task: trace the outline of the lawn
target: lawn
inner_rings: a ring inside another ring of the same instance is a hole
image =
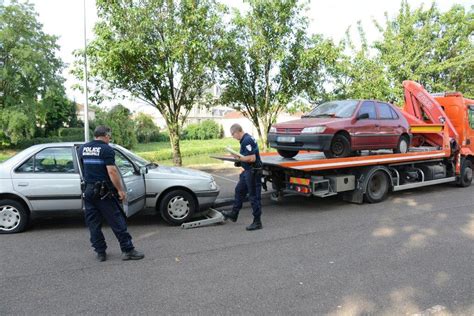
[[[226,138],[224,139],[202,140],[184,140],[180,142],[180,147],[182,158],[212,154],[225,153],[224,147],[229,146],[236,150],[239,150],[239,143],[235,140],[231,138]],[[158,143],[141,144],[137,145],[133,150],[136,153],[146,159],[151,161],[158,162],[172,159],[173,155],[171,147],[168,142],[156,142]]]

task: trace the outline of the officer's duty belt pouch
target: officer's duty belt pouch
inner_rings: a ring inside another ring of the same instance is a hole
[[[109,192],[109,188],[106,182],[104,181],[98,181],[94,183],[93,196],[94,199],[96,199],[104,197]]]

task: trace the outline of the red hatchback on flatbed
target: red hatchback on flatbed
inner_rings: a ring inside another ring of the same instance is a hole
[[[308,114],[297,120],[275,124],[271,128],[268,135],[268,139],[271,147],[276,148],[282,157],[291,158],[297,155],[300,150],[308,151],[312,150],[323,151],[327,158],[340,157],[346,157],[354,154],[361,150],[393,149],[395,153],[407,153],[411,139],[408,122],[398,108],[388,103],[374,100],[341,100],[327,102],[317,106]]]

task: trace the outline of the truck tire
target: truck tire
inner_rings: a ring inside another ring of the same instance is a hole
[[[9,199],[5,199],[0,201],[0,234],[4,234],[17,233],[24,231],[27,227],[29,222],[29,212],[22,204],[17,201]]]
[[[159,208],[160,213],[162,218],[168,223],[172,225],[180,225],[185,222],[189,220],[194,214],[197,208],[195,199],[192,194],[184,190],[177,189],[169,192],[164,196],[160,203]]]
[[[351,146],[350,141],[345,135],[341,134],[336,134],[333,138],[331,142],[330,148],[328,151],[324,151],[326,158],[341,158],[350,156],[352,151],[351,150]]]
[[[472,181],[473,172],[472,169],[472,164],[470,160],[466,159],[464,159],[461,166],[461,174],[460,174],[456,184],[460,187],[467,187],[471,185]]]
[[[379,203],[385,199],[389,191],[390,186],[389,182],[389,178],[385,172],[381,170],[377,170],[369,175],[367,182],[365,194],[365,200],[370,203]]]
[[[282,150],[279,149],[277,150],[279,155],[285,158],[292,158],[297,155],[299,151],[296,151]]]

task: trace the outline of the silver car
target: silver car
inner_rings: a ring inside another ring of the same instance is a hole
[[[77,150],[81,144],[77,143],[51,143],[31,146],[0,164],[0,234],[20,232],[26,229],[32,213],[42,211],[58,211],[81,210],[83,206],[81,196],[81,177],[82,173],[77,156]],[[178,225],[189,220],[194,214],[207,209],[213,204],[219,193],[219,188],[212,176],[204,172],[185,168],[160,166],[147,161],[121,146],[111,144],[115,151],[116,164],[120,172],[124,186],[127,191],[127,200],[123,205],[123,209],[127,217],[145,208],[152,208],[158,211],[166,222],[171,224]]]

